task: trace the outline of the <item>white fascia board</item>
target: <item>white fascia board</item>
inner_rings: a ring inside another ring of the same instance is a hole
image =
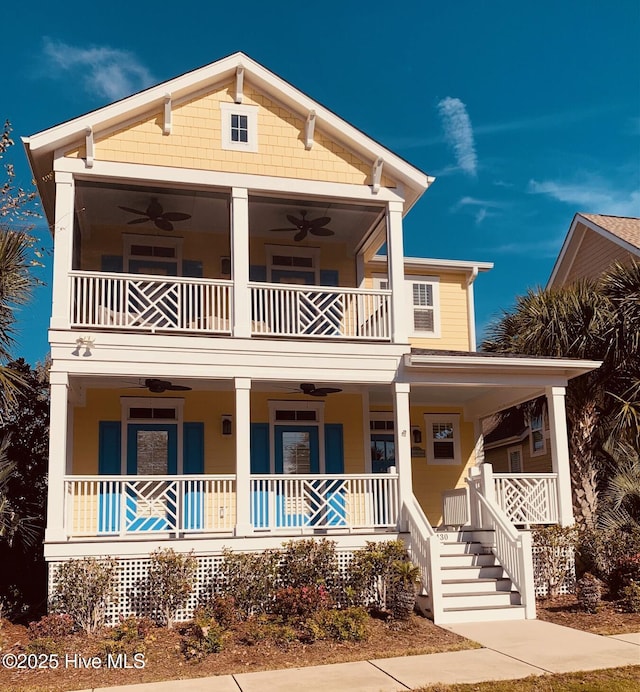
[[[547,289],[552,287],[559,273],[576,231],[577,224],[586,221],[579,214],[575,214],[571,224],[553,268],[546,286]],[[565,269],[565,276],[567,272]]]
[[[491,270],[494,266],[494,262],[482,262],[462,260],[454,260],[411,257],[404,257],[405,268],[412,268],[421,269],[425,268],[434,269],[459,269],[470,272],[476,270],[479,272],[485,272]],[[387,259],[386,255],[376,255],[370,261],[386,265]]]
[[[339,140],[347,140],[350,147],[372,161],[382,157],[388,172],[413,188],[416,199],[428,188],[435,178],[424,173],[372,139],[350,124],[244,54],[239,52],[211,64],[162,83],[99,109],[30,136],[24,144],[33,151],[56,149],[77,139],[90,126],[98,133],[118,121],[147,111],[153,105],[163,106],[166,94],[171,92],[174,102],[182,96],[206,85],[213,85],[226,79],[233,80],[238,66],[243,66],[250,81],[267,93],[275,91],[279,101],[305,119],[309,111],[314,110],[316,114],[316,123],[330,136],[334,136]]]
[[[487,372],[498,371],[516,376],[520,374],[556,374],[561,373],[570,379],[596,369],[602,365],[602,361],[567,359],[563,358],[553,359],[530,357],[520,357],[516,358],[495,356],[485,357],[471,355],[467,356],[413,354],[405,354],[404,359],[404,366],[410,368],[420,367],[432,369],[472,369],[478,372]]]

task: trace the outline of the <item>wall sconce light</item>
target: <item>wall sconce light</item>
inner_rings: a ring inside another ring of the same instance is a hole
[[[422,433],[420,427],[416,426],[412,426],[412,440],[414,444],[420,444],[422,441]]]
[[[81,337],[76,340],[76,347],[72,353],[75,356],[79,356],[82,348],[85,349],[83,357],[89,357],[92,355],[91,350],[94,346],[95,338],[89,337]]]
[[[232,416],[229,414],[223,414],[221,419],[222,433],[223,436],[228,436],[232,434]]]

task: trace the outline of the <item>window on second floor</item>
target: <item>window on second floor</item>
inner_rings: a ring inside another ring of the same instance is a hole
[[[221,144],[223,149],[252,152],[258,152],[258,135],[257,131],[258,123],[258,107],[251,105],[241,105],[233,103],[220,103],[222,122],[222,140]]]
[[[410,333],[419,336],[438,338],[440,334],[439,284],[438,277],[418,277],[408,279],[412,307]]]

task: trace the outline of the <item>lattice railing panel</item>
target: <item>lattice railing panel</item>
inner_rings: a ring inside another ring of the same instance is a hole
[[[528,525],[557,523],[558,519],[557,492],[557,476],[553,474],[536,475],[524,474],[514,474],[504,475],[494,474],[496,498],[498,504],[514,524]]]

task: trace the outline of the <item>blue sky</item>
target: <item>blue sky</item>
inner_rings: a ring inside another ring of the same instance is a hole
[[[240,49],[438,180],[405,219],[405,246],[407,255],[495,261],[495,268],[476,282],[476,308],[479,330],[528,287],[545,283],[575,211],[640,216],[640,3],[636,0],[615,0],[609,3],[581,0],[522,2],[457,0],[449,3],[409,0],[398,4],[373,0],[366,3],[328,0],[310,5],[301,2],[175,3],[113,1],[105,5],[71,1],[55,5],[36,0],[13,12],[0,43],[3,74],[1,117],[11,119],[15,138],[36,132]],[[14,354],[34,363],[44,357],[50,300],[50,257],[41,275],[48,285],[38,290],[34,302],[19,314],[18,344]],[[20,182],[28,185],[30,173],[20,146],[12,151]],[[46,241],[49,233],[43,220],[36,230]]]

